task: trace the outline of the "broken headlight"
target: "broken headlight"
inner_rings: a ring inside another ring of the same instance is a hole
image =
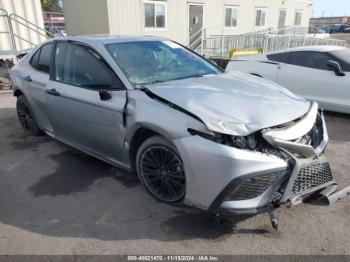
[[[250,135],[246,136],[235,136],[213,132],[211,134],[207,133],[206,133],[192,129],[188,129],[189,133],[192,135],[198,135],[204,138],[212,141],[218,143],[225,145],[234,147],[240,149],[253,150],[257,150],[261,141],[259,140],[263,139],[259,133],[254,133]]]

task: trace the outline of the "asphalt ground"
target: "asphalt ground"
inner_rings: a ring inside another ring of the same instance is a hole
[[[212,216],[194,209],[171,206],[158,202],[148,195],[135,177],[107,164],[75,150],[46,136],[37,138],[25,137],[16,117],[15,106],[15,98],[8,94],[1,94],[0,99],[0,254],[170,254],[214,254],[218,255],[237,254],[350,254],[350,196],[330,206],[325,206],[320,202],[313,202],[296,206],[291,208],[283,207],[277,210],[276,214],[280,224],[279,231],[273,230],[266,214],[250,217],[235,217],[225,220],[222,227],[216,227]],[[335,177],[341,187],[350,186],[350,116],[335,113],[326,115],[330,138],[327,154]]]

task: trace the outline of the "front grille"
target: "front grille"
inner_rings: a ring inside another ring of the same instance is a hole
[[[293,193],[296,194],[313,188],[327,183],[333,181],[333,179],[329,163],[325,162],[327,163],[322,163],[301,168],[294,183],[293,188]]]
[[[226,196],[225,201],[236,201],[252,199],[257,197],[265,192],[282,174],[285,174],[285,170],[271,173],[259,175],[253,177],[247,178],[238,183],[231,192],[231,193]]]

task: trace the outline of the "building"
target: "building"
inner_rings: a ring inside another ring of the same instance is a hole
[[[145,35],[154,35],[169,38],[185,44],[202,37],[204,28],[207,34],[237,34],[270,28],[290,26],[299,26],[308,27],[310,15],[311,0],[160,0],[156,1],[144,0],[64,0],[64,10],[67,33],[72,35],[85,34],[122,34]]]
[[[41,42],[46,39],[43,31],[42,35],[35,32],[38,28],[44,28],[43,17],[40,0],[0,0],[0,52],[5,50],[12,51],[13,49],[13,45],[10,34],[10,23],[11,23],[15,37],[14,36],[14,40],[16,44],[17,50],[22,50],[30,47]],[[10,15],[11,19],[9,21],[8,16]],[[28,21],[29,22],[33,25],[29,25]],[[31,30],[28,26],[30,26]]]
[[[45,30],[46,30],[54,34],[57,34],[63,31],[65,31],[65,24],[64,17],[62,13],[44,12],[43,15]]]
[[[343,24],[350,24],[350,17],[348,16],[343,16],[339,17],[327,17],[311,18],[310,21],[310,26],[319,28],[328,27],[332,25]]]

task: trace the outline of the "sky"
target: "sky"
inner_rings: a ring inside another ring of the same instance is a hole
[[[313,17],[328,16],[341,16],[345,15],[350,16],[350,0],[313,0]]]

